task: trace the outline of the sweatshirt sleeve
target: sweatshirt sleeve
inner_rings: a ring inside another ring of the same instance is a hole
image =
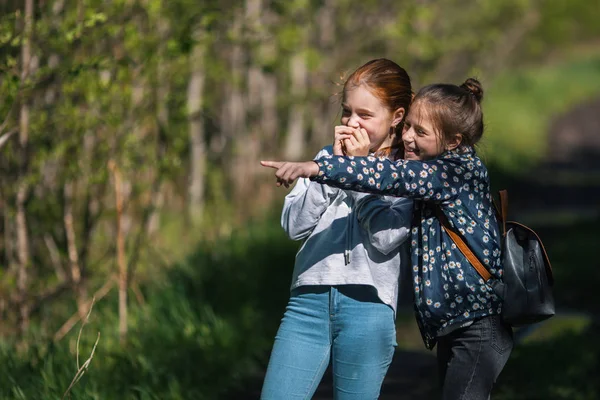
[[[309,236],[319,221],[323,213],[325,212],[340,190],[331,186],[325,185],[305,179],[299,179],[293,189],[285,198],[281,220],[282,227],[292,240],[302,240]],[[317,158],[323,155],[330,154],[327,147],[317,153]]]
[[[354,212],[359,223],[366,233],[369,241],[374,248],[386,255],[397,249],[409,236],[412,216],[413,200],[402,198],[385,197],[350,191],[346,192],[355,200]]]
[[[340,188],[372,193],[406,197],[428,201],[443,202],[455,199],[462,187],[467,188],[471,185],[483,184],[476,179],[479,174],[480,161],[454,153],[446,153],[443,157],[425,162],[413,160],[406,160],[392,161],[386,158],[341,156],[325,156],[315,160],[319,167],[319,172],[314,181]]]

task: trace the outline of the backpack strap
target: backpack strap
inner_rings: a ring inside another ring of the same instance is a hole
[[[502,235],[505,236],[506,232],[506,227],[508,204],[508,198],[507,189],[498,191],[500,202],[500,206],[493,196],[491,198],[494,208],[497,220],[501,226],[500,225]]]
[[[500,201],[500,216],[502,227],[502,235],[505,236],[506,232],[506,224],[508,212],[508,195],[507,190],[501,190],[497,193],[499,193]]]
[[[451,226],[447,218],[438,204],[434,204],[435,210],[442,227],[450,237],[459,249],[484,280],[486,282],[493,277],[490,273],[483,265],[463,240],[459,232]]]

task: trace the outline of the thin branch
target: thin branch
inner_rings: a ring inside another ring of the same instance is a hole
[[[8,132],[7,132],[1,136],[0,137],[0,149],[5,145],[12,135],[18,131],[17,129],[14,129]],[[0,133],[2,129],[0,127]]]
[[[78,334],[76,349],[76,361],[78,369],[71,383],[63,395],[62,400],[66,397],[74,386],[81,378],[84,375],[92,360],[100,338],[100,332],[98,332],[97,338],[89,357],[80,367],[79,362],[79,348],[80,340],[83,328],[87,324],[94,304],[95,298],[92,298],[88,313],[83,321]]]
[[[67,280],[67,277],[64,271],[62,266],[61,259],[57,245],[53,238],[49,233],[44,233],[44,241],[49,252],[51,262],[55,270],[57,276],[60,281],[63,282]]]
[[[123,199],[122,178],[118,167],[115,161],[111,159],[108,163],[108,168],[113,172],[114,178],[117,223],[117,236],[116,240],[117,248],[117,260],[119,275],[118,274],[119,284],[119,331],[121,344],[125,343],[125,339],[127,335],[127,312],[128,314],[127,302],[128,275],[125,248],[125,236],[123,230],[122,220],[123,210]]]
[[[17,106],[18,102],[16,101],[12,103],[6,116],[4,120],[0,126],[0,133],[2,133],[8,124],[10,120],[10,119],[17,108]]]
[[[131,288],[134,293],[139,304],[143,306],[145,304],[145,300],[138,283],[135,281],[131,281]]]
[[[57,342],[61,340],[73,327],[81,318],[79,312],[77,312],[67,320],[59,330],[55,333],[54,337],[54,341]],[[112,277],[94,294],[93,299],[97,299],[99,300],[105,296],[112,288],[115,282]],[[84,306],[87,307],[92,301],[87,301]]]

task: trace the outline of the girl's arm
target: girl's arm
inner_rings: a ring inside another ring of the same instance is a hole
[[[341,188],[371,193],[407,197],[429,201],[443,202],[456,198],[461,188],[468,189],[469,186],[483,184],[484,178],[476,179],[481,174],[480,161],[474,159],[468,154],[446,153],[443,157],[425,162],[420,161],[402,160],[392,162],[386,158],[364,157],[346,157],[334,156],[322,157],[316,161],[318,168],[318,172],[312,167],[305,166],[301,168],[300,175],[308,171],[313,180],[322,183]]]
[[[285,198],[281,219],[281,226],[292,240],[302,240],[309,236],[317,224],[321,217],[338,193],[339,189],[330,186],[324,185],[305,179],[300,179],[292,190]],[[323,149],[317,154],[316,158],[330,154],[329,146]]]
[[[372,246],[380,252],[386,255],[399,247],[409,236],[412,216],[413,203],[410,199],[400,198],[383,197],[350,191],[347,194],[355,199],[355,203],[354,212],[360,225],[365,231]]]
[[[323,214],[337,195],[339,189],[311,181],[304,178],[299,180],[291,192],[286,196],[281,219],[281,225],[288,235],[293,240],[302,240],[309,236],[317,224]]]
[[[461,190],[483,191],[487,181],[487,171],[478,158],[474,156],[474,150],[468,150],[464,153],[448,152],[439,158],[427,161],[400,160],[393,162],[385,158],[363,157],[327,156],[314,161],[302,162],[260,161],[263,166],[277,169],[276,174],[278,184],[287,186],[299,177],[308,177],[315,181],[340,188],[377,194],[407,197],[428,201],[443,202],[455,200]]]

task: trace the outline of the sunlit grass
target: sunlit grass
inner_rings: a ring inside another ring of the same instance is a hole
[[[589,327],[592,322],[590,317],[582,314],[572,315],[564,315],[558,314],[548,320],[536,325],[532,330],[521,342],[525,344],[553,339],[554,339],[568,333],[571,333],[580,335]]]
[[[555,119],[577,104],[600,95],[600,70],[600,53],[560,63],[538,67],[506,71],[495,78],[488,87],[484,107],[486,130],[480,151],[486,161],[498,165],[504,169],[515,171],[534,164],[541,160],[547,151],[546,138],[550,126]]]

